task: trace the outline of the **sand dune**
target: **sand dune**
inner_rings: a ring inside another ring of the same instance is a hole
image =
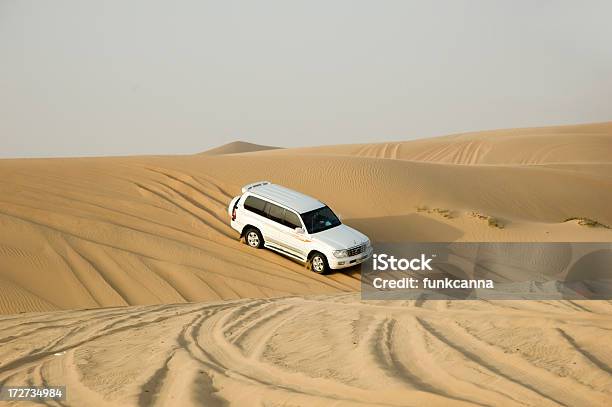
[[[316,154],[327,153],[357,156],[455,164],[531,164],[576,163],[609,163],[612,159],[612,150],[610,146],[610,136],[612,132],[612,122],[606,123],[566,126],[498,130],[459,134],[411,141],[314,147],[293,149],[293,153]]]
[[[357,294],[330,296],[245,300],[189,305],[168,305],[36,314],[0,318],[2,337],[0,379],[5,385],[57,383],[68,385],[68,405],[106,406],[127,405],[207,406],[236,405],[346,406],[473,405],[586,406],[609,405],[612,400],[612,356],[605,338],[612,329],[612,304],[599,302],[396,302],[359,302]]]
[[[63,159],[0,160],[0,309],[6,313],[129,305],[137,305],[351,291],[358,289],[358,269],[323,277],[309,272],[301,265],[267,251],[253,251],[242,245],[228,225],[226,205],[244,184],[265,178],[314,195],[332,206],[348,223],[366,232],[375,241],[612,241],[612,230],[603,226],[595,227],[580,226],[578,218],[590,219],[602,225],[612,225],[612,160],[599,161],[612,151],[612,126],[604,125],[530,130],[525,137],[518,131],[444,137],[426,142],[445,145],[448,152],[458,148],[454,140],[520,143],[515,138],[524,139],[526,148],[532,146],[529,140],[573,137],[579,140],[592,133],[606,146],[585,143],[594,151],[563,163],[528,165],[509,164],[465,165],[332,153],[333,148],[323,147],[304,155],[299,148],[214,155]],[[424,141],[402,143],[407,148],[414,143],[416,154]],[[559,150],[552,142],[548,156]],[[593,162],[584,161],[591,154]]]
[[[6,312],[197,301],[355,290],[358,281],[349,274],[328,278],[314,275],[301,266],[267,251],[255,252],[246,248],[228,226],[226,208],[231,195],[226,188],[233,188],[204,176],[197,177],[152,165],[157,158],[141,159],[111,159],[7,161],[0,163],[2,174],[0,212],[1,231],[0,238],[0,278],[8,283],[2,285],[2,303]]]
[[[485,132],[406,142],[275,150],[237,142],[199,155],[104,158],[0,160],[0,313],[11,314],[0,318],[0,384],[67,384],[69,397],[67,405],[249,405],[275,406],[360,405],[612,405],[612,358],[605,340],[612,329],[611,301],[485,302],[359,302],[359,269],[320,277],[278,254],[246,248],[228,225],[226,206],[243,184],[266,178],[320,198],[341,214],[344,221],[368,234],[375,242],[422,241],[612,241],[612,123],[591,125]]]
[[[279,147],[268,146],[239,141],[235,141],[206,151],[200,154],[205,155],[217,155],[232,154],[254,152],[258,151],[271,150],[279,149]]]

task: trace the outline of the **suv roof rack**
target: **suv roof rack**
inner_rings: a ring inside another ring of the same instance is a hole
[[[271,182],[267,181],[259,181],[254,183],[248,184],[242,187],[242,193],[244,193],[247,191],[257,187],[271,184]]]

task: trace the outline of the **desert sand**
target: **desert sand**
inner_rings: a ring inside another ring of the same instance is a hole
[[[226,205],[245,183],[266,179],[314,195],[335,209],[346,223],[365,232],[375,241],[612,241],[612,123],[599,124],[470,133],[415,141],[283,149],[238,142],[194,155],[0,160],[0,313],[0,381],[5,384],[67,384],[69,397],[65,405],[394,405],[608,405],[612,403],[612,356],[606,339],[612,330],[612,303],[607,301],[387,302],[359,301],[359,270],[320,276],[275,253],[247,248],[229,226]]]

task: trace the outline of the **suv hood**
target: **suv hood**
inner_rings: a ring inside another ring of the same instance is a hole
[[[368,241],[368,237],[362,233],[346,225],[342,224],[339,226],[311,235],[312,240],[317,240],[328,245],[335,250],[347,249],[359,245]]]

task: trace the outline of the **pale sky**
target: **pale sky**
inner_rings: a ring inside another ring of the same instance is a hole
[[[235,140],[282,146],[295,146],[402,140],[484,129],[612,121],[612,7],[611,1],[493,0],[369,0],[148,1],[58,0],[48,1],[0,0],[0,157],[195,153]]]

